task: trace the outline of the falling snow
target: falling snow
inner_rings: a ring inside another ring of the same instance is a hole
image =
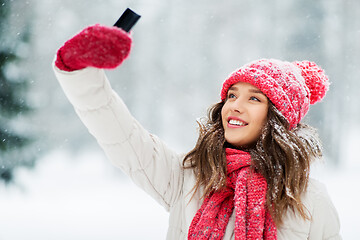
[[[103,239],[165,239],[168,214],[107,161],[92,138],[78,119],[55,79],[50,65],[56,50],[64,41],[87,25],[98,23],[112,25],[126,7],[132,7],[142,14],[142,18],[133,30],[134,47],[131,55],[122,68],[108,73],[114,87],[129,107],[134,116],[148,129],[162,138],[172,148],[184,151],[191,149],[197,139],[196,118],[203,116],[210,105],[219,101],[219,90],[223,81],[229,73],[248,61],[263,57],[271,57],[292,60],[310,59],[320,63],[330,77],[330,91],[322,103],[312,107],[305,121],[318,128],[325,154],[323,160],[314,162],[310,175],[324,182],[338,211],[342,226],[341,232],[344,239],[356,239],[360,234],[359,224],[356,218],[360,213],[360,208],[357,201],[360,197],[359,182],[360,160],[358,152],[360,131],[360,123],[358,92],[360,86],[358,80],[360,61],[360,30],[360,1],[355,0],[345,1],[284,1],[274,4],[269,1],[234,1],[230,4],[208,4],[207,0],[191,1],[129,0],[93,1],[50,1],[40,0],[36,1],[6,1],[13,6],[10,22],[4,27],[11,37],[20,38],[26,36],[23,29],[30,28],[30,43],[20,46],[17,51],[24,61],[7,69],[9,76],[18,77],[22,68],[29,80],[27,100],[34,109],[34,115],[18,128],[38,131],[39,143],[33,150],[42,155],[34,169],[17,169],[15,173],[16,181],[13,186],[0,186],[0,240],[47,239],[66,239],[70,240]],[[10,38],[1,40],[1,46],[14,44]],[[313,132],[304,132],[300,129],[298,134],[306,139]],[[0,162],[1,169],[6,167]],[[312,145],[318,145],[315,140]]]

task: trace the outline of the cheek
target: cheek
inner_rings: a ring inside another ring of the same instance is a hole
[[[251,112],[251,118],[253,121],[253,122],[257,127],[262,128],[265,123],[266,123],[267,119],[267,108],[266,108],[262,106],[255,109]]]
[[[227,109],[225,105],[224,105],[221,110],[221,117],[223,125],[226,120],[226,115]]]

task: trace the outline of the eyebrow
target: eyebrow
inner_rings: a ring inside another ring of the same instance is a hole
[[[234,86],[232,86],[228,89],[231,90],[238,90],[238,88]]]
[[[250,89],[249,92],[262,94],[265,95],[261,90],[257,89]]]

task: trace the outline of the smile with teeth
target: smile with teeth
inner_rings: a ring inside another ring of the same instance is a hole
[[[239,120],[231,119],[230,118],[229,123],[230,125],[241,126],[245,126],[248,124],[244,122]]]

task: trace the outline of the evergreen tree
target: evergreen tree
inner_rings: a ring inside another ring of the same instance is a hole
[[[13,37],[9,32],[8,21],[10,13],[10,5],[12,1],[0,0],[0,181],[10,182],[13,178],[13,170],[19,166],[32,166],[34,162],[34,154],[30,154],[28,147],[31,140],[27,133],[24,133],[24,128],[21,124],[22,115],[30,110],[25,101],[24,97],[26,86],[26,81],[21,75],[21,59],[18,55],[18,47],[28,41],[29,34],[19,34]]]

